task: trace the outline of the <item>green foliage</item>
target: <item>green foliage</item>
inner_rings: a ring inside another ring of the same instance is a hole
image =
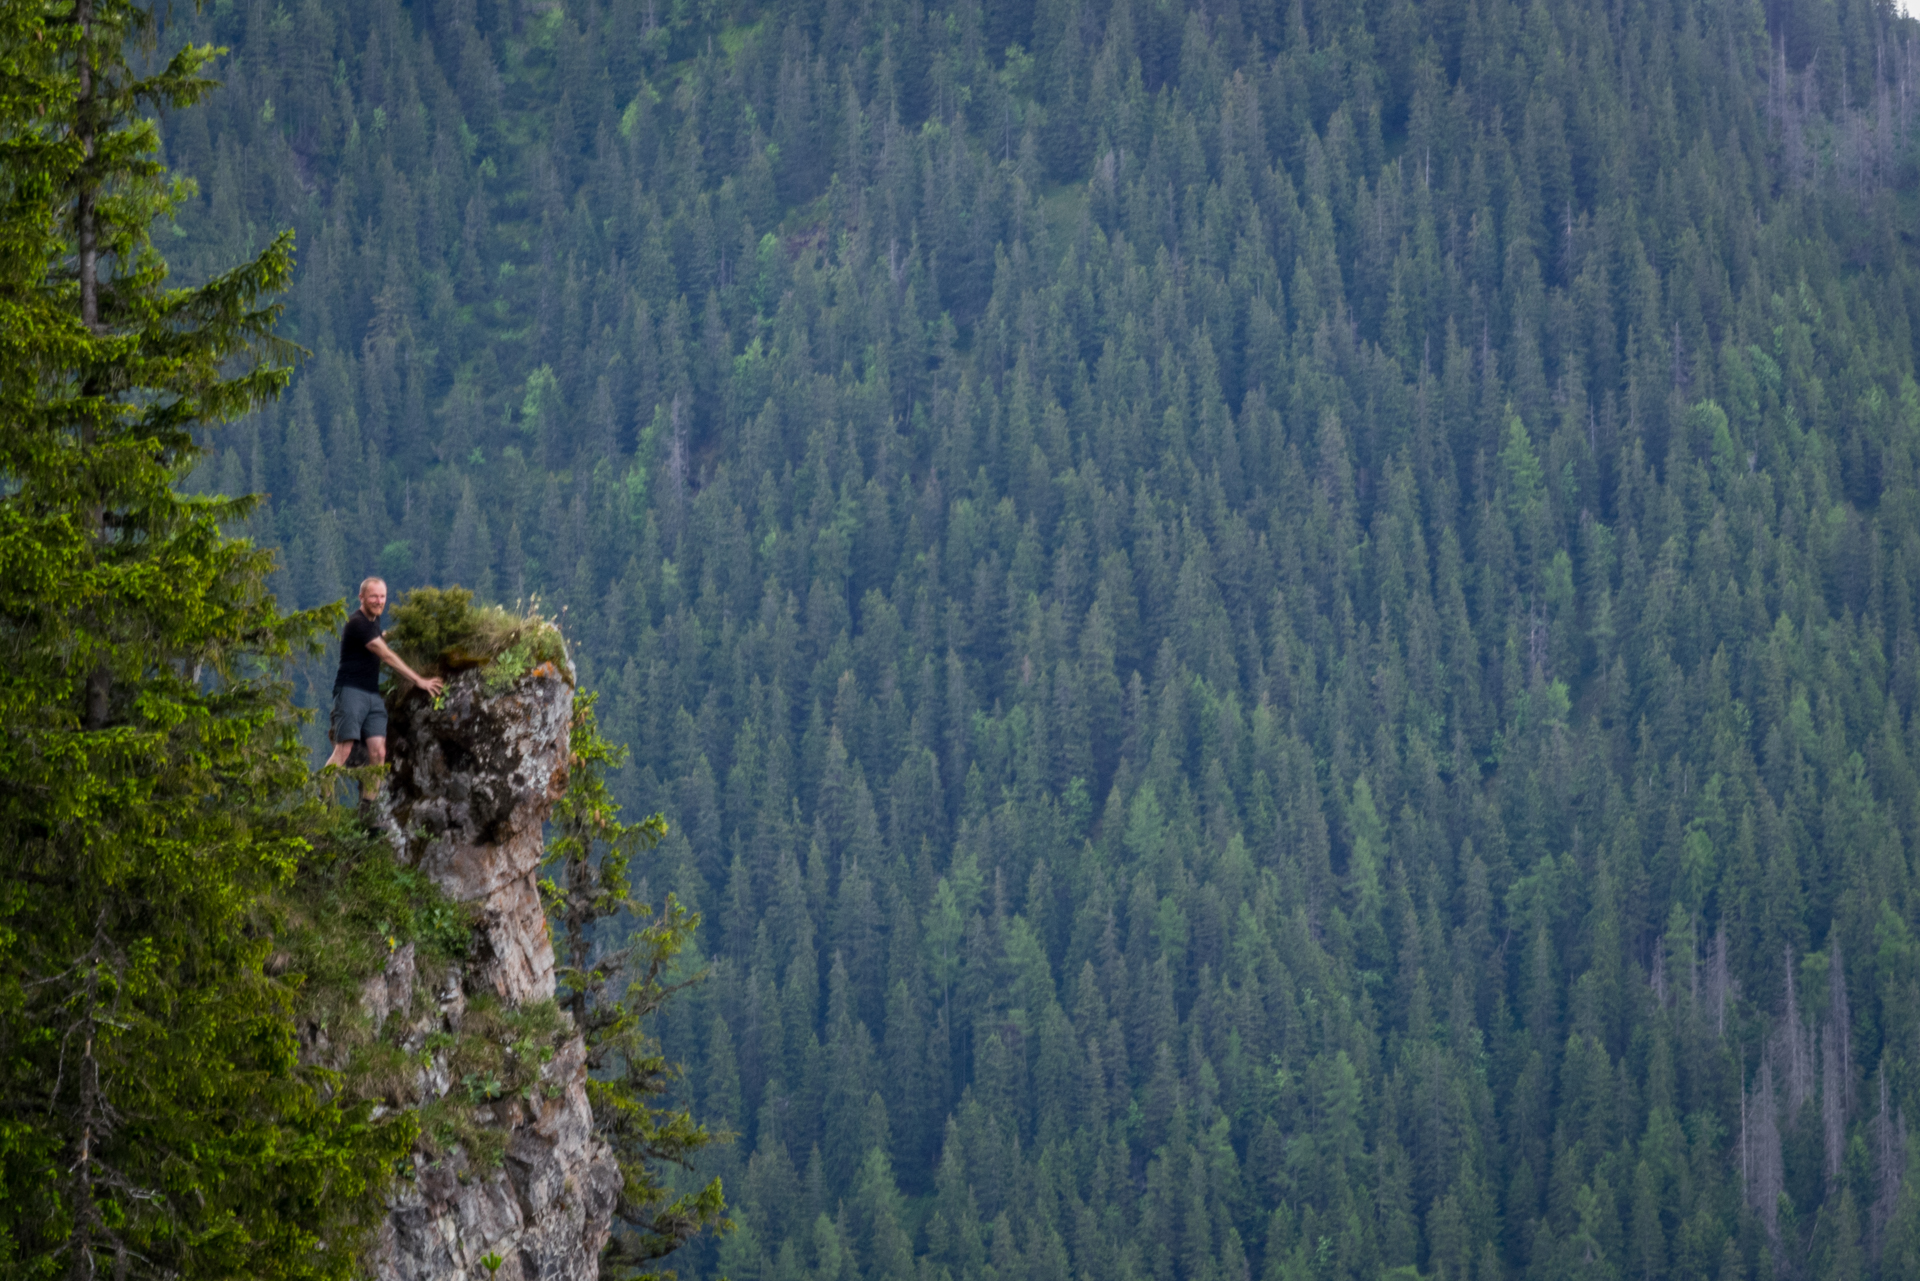
[[[70,9],[1,5],[0,10],[0,568],[0,778],[0,1221],[0,1270],[17,1277],[345,1277],[411,1126],[331,1096],[329,1074],[299,1064],[294,1022],[297,991],[263,972],[275,942],[258,928],[260,905],[296,879],[318,819],[282,665],[338,620],[337,609],[285,615],[266,589],[270,554],[221,530],[248,517],[249,500],[182,497],[174,491],[213,427],[274,397],[289,377],[271,296],[292,276],[290,237],[194,287],[174,287],[148,235],[192,194],[161,165],[150,109],[190,107],[211,84],[200,73],[217,51],[193,44],[166,60],[132,59],[157,38],[153,12],[111,0]]]
[[[392,622],[385,636],[391,646],[420,671],[428,664],[442,671],[455,654],[467,654],[478,640],[481,612],[473,607],[473,593],[463,588],[417,587],[391,607]]]
[[[557,628],[540,616],[537,601],[531,612],[522,616],[497,605],[475,606],[472,592],[462,588],[416,587],[393,610],[393,624],[386,637],[396,651],[423,675],[443,675],[470,668],[485,667],[484,681],[490,693],[498,693],[541,664],[551,662],[570,672],[565,645]]]
[[[509,1135],[482,1106],[508,1096],[531,1097],[535,1090],[558,1088],[541,1082],[540,1073],[572,1034],[572,1027],[551,1000],[506,1008],[490,993],[475,994],[464,1007],[457,1032],[434,1032],[410,1050],[416,1019],[394,1016],[377,1023],[365,1006],[366,983],[384,974],[396,949],[413,946],[411,1010],[429,1009],[445,986],[450,966],[465,959],[478,921],[473,907],[449,901],[420,871],[400,863],[384,835],[367,829],[353,812],[335,811],[292,883],[263,900],[259,926],[276,944],[266,967],[299,992],[298,1012],[340,1106],[381,1108],[394,1114],[392,1126],[414,1150],[434,1160],[461,1149],[469,1168],[482,1174],[500,1167]],[[443,1070],[458,1087],[438,1097],[425,1097],[423,1071]],[[360,1206],[363,1217],[380,1212],[377,1202]]]
[[[552,662],[566,670],[566,652],[556,629],[541,627],[518,632],[514,639],[492,657],[485,670],[483,681],[489,692],[497,693],[507,688],[543,663]]]
[[[414,1089],[388,1086],[387,1097],[394,1106],[410,1107],[422,1141],[418,1149],[430,1159],[446,1158],[457,1149],[465,1154],[467,1167],[483,1175],[498,1169],[505,1158],[509,1131],[496,1123],[485,1105],[506,1097],[533,1098],[536,1090],[558,1091],[561,1087],[540,1081],[540,1072],[574,1033],[553,1002],[535,1002],[506,1010],[485,994],[470,1004],[462,1016],[458,1034],[426,1046],[421,1054],[437,1056],[457,1087],[437,1098],[424,1101]],[[420,1062],[404,1060],[407,1070],[418,1070]],[[371,1085],[375,1078],[366,1073],[361,1077]]]
[[[414,943],[419,966],[430,976],[444,971],[447,964],[465,958],[476,922],[471,908],[447,899],[422,872],[398,862],[386,837],[366,829],[351,812],[334,811],[332,823],[314,843],[294,881],[267,901],[270,914],[264,923],[286,958],[297,958],[296,970],[303,975],[302,1014],[324,1020],[331,1008],[344,1009],[358,999],[361,981],[380,970],[393,948]]]
[[[679,1191],[668,1182],[670,1171],[690,1169],[698,1153],[717,1137],[665,1099],[681,1075],[647,1027],[663,1013],[670,998],[697,980],[673,975],[679,955],[691,942],[700,920],[669,895],[658,915],[631,895],[630,866],[635,852],[656,846],[668,829],[658,813],[634,824],[621,823],[605,777],[625,754],[601,736],[594,712],[596,696],[582,691],[575,696],[567,789],[555,808],[546,864],[557,874],[541,880],[541,891],[555,929],[560,1001],[585,1041],[590,1078],[588,1092],[597,1132],[612,1145],[624,1182],[615,1212],[620,1225],[601,1264],[617,1277],[645,1281],[664,1276],[649,1265],[672,1254],[702,1232],[727,1232],[721,1181],[715,1177],[694,1190]],[[625,941],[616,947],[596,946],[596,926],[606,920],[626,925]]]

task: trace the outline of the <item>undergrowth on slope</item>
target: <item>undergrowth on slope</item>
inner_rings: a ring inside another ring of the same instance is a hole
[[[300,1020],[310,1056],[327,1071],[344,1102],[371,1102],[380,1110],[412,1109],[416,1150],[437,1161],[464,1150],[470,1170],[497,1169],[504,1153],[512,1116],[495,1105],[536,1096],[540,1073],[571,1032],[552,999],[509,1009],[489,992],[472,996],[452,1020],[440,1014],[440,1001],[457,966],[469,957],[480,911],[447,898],[424,873],[401,862],[385,839],[343,808],[315,845],[299,877],[268,906],[266,922],[278,945],[268,968],[298,989]],[[377,1023],[364,1001],[369,982],[384,974],[394,953],[411,943],[415,951],[410,1005]]]

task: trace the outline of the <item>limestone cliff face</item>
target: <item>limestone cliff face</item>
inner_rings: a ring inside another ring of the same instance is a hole
[[[470,999],[489,992],[509,1009],[554,997],[554,954],[535,884],[543,847],[542,825],[566,787],[572,696],[571,676],[546,663],[502,691],[491,693],[477,670],[450,679],[438,709],[416,694],[394,709],[388,738],[392,771],[384,795],[370,807],[405,862],[427,873],[450,899],[478,906],[479,920],[466,962],[428,991],[416,981],[411,947],[396,951],[385,974],[369,983],[361,1002],[376,1021],[409,1018],[402,1044],[424,1052],[434,1034],[458,1034]],[[416,1151],[413,1178],[398,1187],[372,1259],[380,1281],[593,1281],[621,1177],[607,1147],[593,1137],[582,1042],[572,1034],[539,1070],[539,1088],[477,1105],[476,1121],[504,1131],[504,1159],[489,1170],[460,1150],[432,1159]],[[461,1088],[439,1059],[430,1059],[421,1090],[429,1103]],[[490,1254],[502,1260],[495,1273],[481,1263]]]

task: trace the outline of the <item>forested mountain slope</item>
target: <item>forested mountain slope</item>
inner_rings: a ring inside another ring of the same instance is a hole
[[[212,106],[166,122],[169,161],[202,181],[171,256],[213,265],[291,225],[302,249],[287,333],[315,353],[286,401],[243,426],[192,486],[271,494],[254,532],[285,550],[284,592],[300,605],[341,597],[365,571],[560,607],[612,734],[633,746],[625,800],[674,824],[646,882],[699,906],[713,979],[678,1004],[666,1036],[699,1111],[739,1134],[718,1159],[741,1230],[682,1264],[683,1275],[753,1278],[1263,1278],[1858,1277],[1920,1276],[1920,1177],[1908,1176],[1907,1113],[1920,1118],[1920,780],[1920,388],[1913,377],[1920,306],[1920,28],[1869,0],[1369,0],[756,3],[751,0],[214,0],[198,31],[233,48]]]

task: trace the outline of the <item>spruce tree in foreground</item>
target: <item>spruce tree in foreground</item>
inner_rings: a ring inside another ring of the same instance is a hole
[[[182,498],[174,486],[200,452],[197,433],[276,396],[288,377],[270,298],[292,270],[289,239],[196,288],[173,288],[147,230],[183,194],[159,161],[149,111],[190,106],[211,84],[199,74],[217,51],[189,46],[151,75],[137,72],[128,54],[154,45],[155,14],[125,0],[82,0],[73,6],[0,3],[0,764],[0,1272],[11,1277],[333,1277],[350,1272],[351,1220],[377,1208],[373,1190],[412,1137],[406,1122],[378,1127],[331,1104],[297,1063],[290,991],[262,974],[268,941],[250,926],[262,895],[288,881],[306,847],[305,769],[279,661],[314,640],[321,614],[283,615],[266,589],[270,555],[220,532],[249,501]]]

